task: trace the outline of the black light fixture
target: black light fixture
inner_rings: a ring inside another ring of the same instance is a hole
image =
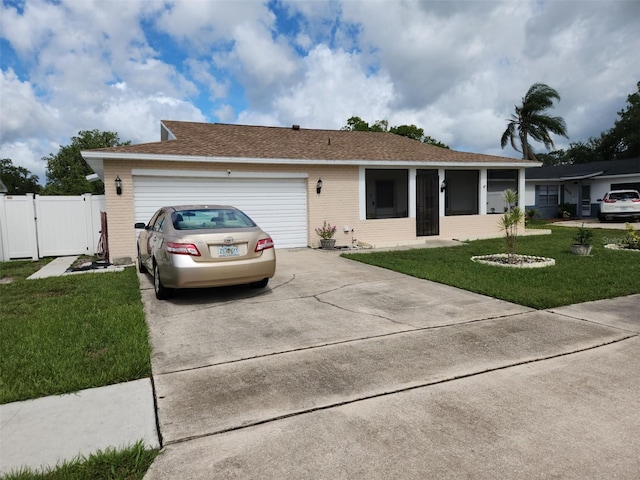
[[[446,182],[444,181],[443,180],[440,186],[440,191],[443,192],[446,188]]]
[[[316,187],[317,194],[320,194],[322,189],[323,183],[321,179],[320,178],[317,182]]]
[[[118,175],[115,179],[116,190],[116,194],[119,195],[123,194],[122,193],[122,181]]]

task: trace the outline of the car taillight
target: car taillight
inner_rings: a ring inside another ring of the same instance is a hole
[[[604,201],[606,203],[615,203],[616,201],[615,199],[605,198]]]
[[[259,252],[274,247],[274,243],[272,239],[270,238],[266,238],[268,239],[260,239],[257,243],[255,248],[255,252]]]
[[[640,198],[636,198],[632,199],[632,202],[636,203],[640,203]]]
[[[196,245],[189,243],[179,243],[167,242],[166,247],[167,252],[175,254],[187,255],[196,256],[201,256],[201,255]]]

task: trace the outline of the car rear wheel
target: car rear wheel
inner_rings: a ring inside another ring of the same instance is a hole
[[[269,281],[269,278],[265,278],[261,280],[260,281],[251,283],[251,287],[256,288],[262,288],[266,287]]]
[[[140,252],[138,249],[137,261],[138,265],[138,271],[141,273],[148,273],[148,269],[146,267],[142,262]]]
[[[162,300],[166,299],[170,297],[172,293],[172,289],[165,287],[162,283],[160,279],[159,270],[157,265],[154,261],[154,286],[155,294],[157,299]]]

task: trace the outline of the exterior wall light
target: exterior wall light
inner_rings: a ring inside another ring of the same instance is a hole
[[[122,193],[122,181],[118,175],[115,179],[116,190],[116,194],[119,195],[123,194]]]
[[[443,192],[446,188],[446,182],[444,181],[443,180],[440,186],[440,191]]]
[[[321,179],[320,178],[317,182],[316,187],[316,191],[318,195],[319,193],[320,195],[323,184],[323,183]]]

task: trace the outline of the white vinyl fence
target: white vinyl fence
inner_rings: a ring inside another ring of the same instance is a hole
[[[0,261],[6,261],[11,259],[28,258],[36,259],[53,256],[78,255],[92,255],[96,253],[100,237],[101,221],[100,212],[106,209],[105,195],[86,194],[79,196],[43,196],[31,194],[23,195],[8,195],[0,194]]]

